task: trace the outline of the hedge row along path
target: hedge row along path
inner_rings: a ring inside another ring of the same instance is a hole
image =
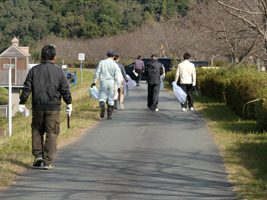
[[[195,111],[182,112],[180,105],[174,95],[164,91],[160,91],[159,106],[159,112],[153,112],[147,109],[146,102],[147,89],[145,84],[141,84],[141,87],[134,88],[125,99],[125,110],[119,110],[113,116],[113,120],[102,119],[92,127],[86,130],[85,133],[66,146],[58,150],[54,164],[56,169],[48,171],[33,167],[20,175],[16,182],[0,192],[0,200],[18,200],[55,199],[53,200],[70,199],[124,200],[139,199],[167,200],[188,199],[234,200],[237,196],[227,178],[228,175],[224,166],[222,158],[217,147],[214,143],[211,134],[206,128],[206,124],[200,115]]]

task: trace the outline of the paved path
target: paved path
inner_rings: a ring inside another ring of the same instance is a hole
[[[113,120],[102,119],[84,134],[65,147],[58,150],[55,161],[55,170],[46,171],[36,168],[26,171],[16,180],[14,185],[9,186],[6,191],[0,191],[0,200],[44,200],[51,199],[56,200],[67,199],[78,200],[82,199],[95,200],[195,200],[234,200],[236,195],[231,189],[232,185],[227,181],[227,174],[217,147],[214,143],[211,134],[206,128],[206,124],[199,114],[195,111],[182,112],[175,96],[161,90],[159,101],[159,112],[152,112],[146,108],[146,85],[141,83],[141,87],[134,88],[125,100],[125,109],[113,115]]]

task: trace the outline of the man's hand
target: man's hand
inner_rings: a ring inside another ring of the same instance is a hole
[[[20,104],[18,108],[18,111],[23,114],[25,110],[25,105]]]
[[[196,87],[196,83],[192,83],[193,88],[195,85]]]
[[[66,113],[70,116],[71,116],[72,108],[72,104],[68,104],[67,106],[66,104]]]
[[[95,83],[92,83],[91,86],[92,89],[95,85]]]

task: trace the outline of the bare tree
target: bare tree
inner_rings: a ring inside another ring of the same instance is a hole
[[[197,28],[204,33],[211,37],[215,43],[211,45],[213,48],[211,52],[212,57],[222,55],[230,58],[236,64],[241,64],[252,51],[256,43],[258,37],[258,33],[256,33],[244,25],[241,20],[233,16],[228,13],[215,1],[211,1],[208,3],[200,3],[196,6],[192,7],[192,11],[190,12],[189,17],[192,23],[192,28]],[[210,51],[212,49],[206,49]]]
[[[201,33],[181,23],[181,20],[177,18],[176,21],[165,23],[150,22],[132,32],[105,38],[82,40],[65,40],[58,38],[51,38],[42,41],[42,44],[55,44],[57,48],[57,58],[64,60],[77,60],[78,56],[78,53],[85,53],[86,57],[86,60],[99,60],[103,59],[108,51],[113,51],[121,56],[121,58],[126,60],[131,59],[136,59],[137,55],[142,55],[142,57],[150,57],[152,53],[160,55],[161,47],[163,45],[165,52],[165,56],[170,57],[174,56],[177,57],[181,57],[185,52],[189,52],[196,58],[205,58],[203,52],[199,50],[202,46]]]
[[[267,1],[265,0],[216,0],[228,13],[237,18],[243,21],[246,26],[252,30],[258,33],[262,38],[264,42],[265,54],[263,58],[261,55],[257,55],[257,56],[262,58],[262,59],[266,60],[267,48]]]

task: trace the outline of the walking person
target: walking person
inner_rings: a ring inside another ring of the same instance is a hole
[[[178,65],[176,72],[175,81],[177,83],[180,76],[180,86],[187,95],[189,110],[194,110],[193,103],[193,96],[192,92],[193,88],[196,84],[196,74],[195,67],[193,63],[189,62],[190,57],[191,57],[189,53],[185,53],[183,57],[184,57],[184,61]],[[187,111],[187,101],[183,104],[181,104],[182,108],[182,111]]]
[[[41,166],[41,163],[44,162],[44,169],[48,170],[55,168],[52,164],[57,148],[57,140],[60,130],[60,116],[61,96],[66,104],[66,112],[70,117],[72,110],[72,97],[69,89],[69,85],[63,70],[58,67],[53,63],[56,58],[56,50],[54,45],[47,45],[42,48],[41,55],[42,63],[32,68],[29,72],[24,83],[23,91],[20,97],[19,108],[19,112],[23,113],[25,109],[25,104],[30,94],[32,93],[32,153],[35,157],[33,164],[33,166]],[[46,134],[44,143],[44,133]]]
[[[158,106],[158,97],[159,95],[161,78],[160,77],[163,73],[163,68],[161,63],[157,60],[157,56],[154,54],[152,54],[151,59],[146,65],[145,69],[145,73],[147,76],[148,86],[148,90],[147,105],[150,110],[155,111],[159,111]]]
[[[128,82],[124,66],[120,63],[119,62],[120,58],[119,55],[115,55],[114,59],[117,64],[119,67],[124,80],[126,81],[126,86],[128,83]],[[123,103],[124,97],[124,92],[123,83],[118,91],[119,91],[119,101],[120,107],[123,111],[124,107]],[[117,109],[117,100],[115,100],[114,105],[115,105],[115,109]]]
[[[114,102],[115,82],[116,82],[119,89],[121,87],[122,79],[121,71],[120,70],[117,64],[115,63],[114,58],[115,54],[111,51],[110,50],[107,54],[107,59],[100,61],[96,69],[95,74],[93,78],[93,82],[91,86],[91,87],[95,86],[98,78],[100,81],[100,88],[99,93],[100,91],[100,96],[99,101],[101,110],[100,117],[104,119],[105,111],[105,103],[107,102],[108,106],[107,111],[107,119],[110,120],[112,119],[111,115],[114,108]]]
[[[136,80],[137,86],[140,86],[140,82],[142,77],[142,73],[145,68],[144,65],[144,63],[141,59],[141,55],[139,55],[138,58],[134,63],[134,70],[132,70],[138,74],[138,77],[137,75]]]

